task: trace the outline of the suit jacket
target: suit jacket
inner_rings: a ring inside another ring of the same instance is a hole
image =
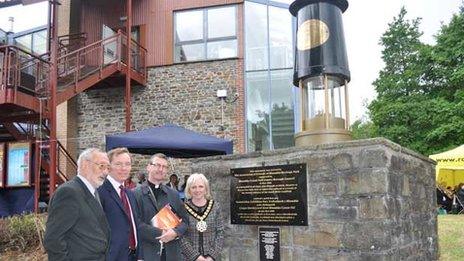
[[[80,178],[76,177],[58,188],[51,199],[48,212],[48,217],[44,239],[44,246],[48,254],[49,260],[99,260],[104,261],[109,248],[110,232],[106,218],[102,208],[98,202],[88,189]]]
[[[210,212],[204,221],[207,223],[207,227],[206,231],[202,233],[198,232],[196,227],[198,220],[189,214],[189,226],[187,231],[181,239],[182,252],[184,260],[190,261],[194,261],[201,255],[212,257],[215,261],[221,260],[221,255],[224,239],[224,227],[223,214],[217,201],[213,201],[213,206]],[[187,203],[195,212],[200,213],[205,211],[205,208],[199,208],[195,206],[190,199]],[[200,253],[200,243],[204,253]],[[199,240],[201,236],[202,240]]]
[[[102,205],[108,221],[111,233],[109,253],[107,260],[110,261],[122,260],[127,261],[128,257],[129,240],[128,236],[130,232],[130,228],[131,224],[128,216],[126,213],[120,197],[108,179],[106,179],[101,187],[98,188],[98,191]],[[138,224],[137,220],[138,220],[137,208],[135,198],[132,191],[126,189],[126,194],[132,209],[133,217],[137,230]],[[137,242],[138,242],[136,254],[140,260],[142,257],[140,240],[138,230],[137,233]]]
[[[188,225],[188,217],[183,203],[180,199],[176,191],[164,185],[160,185],[163,193],[158,198],[154,198],[150,191],[148,183],[144,182],[141,186],[137,187],[134,191],[139,209],[140,219],[140,235],[142,242],[143,252],[145,261],[159,261],[160,259],[159,251],[160,247],[159,240],[155,238],[158,237],[162,234],[161,230],[152,226],[150,222],[154,215],[156,215],[160,209],[169,203],[174,211],[182,220],[181,224],[174,229],[180,238],[186,232]],[[179,237],[163,245],[165,248],[167,261],[177,261],[181,260],[181,247]]]

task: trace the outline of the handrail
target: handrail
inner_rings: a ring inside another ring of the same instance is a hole
[[[140,73],[145,79],[146,75],[146,57],[147,49],[138,43],[138,42],[131,38],[130,53],[131,51],[131,68]],[[122,35],[122,45],[125,46],[127,42],[127,36],[124,32],[120,31],[117,31]],[[127,55],[123,55],[121,58],[123,63],[127,59]]]
[[[87,33],[85,32],[79,32],[81,33],[76,33],[64,35],[58,36],[58,42],[61,43],[64,41],[72,39],[87,39]]]
[[[140,48],[141,48],[145,51],[147,52],[147,49],[139,43],[133,39],[131,39],[132,44],[133,43]]]
[[[72,157],[62,144],[61,142],[57,140],[57,143],[60,150],[62,150],[62,153],[63,151],[66,157],[67,158],[71,161],[72,165],[77,168],[77,163]]]
[[[77,163],[74,159],[69,153],[63,145],[58,139],[57,142],[57,147],[58,151],[60,151],[65,155],[66,163],[70,163],[75,170],[77,171]],[[60,164],[57,164],[57,174],[61,174],[62,175],[57,175],[64,181],[65,181],[69,180],[66,175],[64,175],[60,168]],[[43,122],[39,125],[47,132],[45,133],[49,133],[50,131],[49,127],[44,123]],[[57,162],[59,162],[59,157],[60,153],[57,153]],[[64,176],[64,180],[63,178]]]
[[[133,43],[144,50],[146,51],[148,50],[139,43],[131,37],[131,42]],[[121,30],[118,30],[117,34],[121,34],[123,37],[123,38],[127,37],[127,34]]]
[[[42,58],[43,54],[41,55],[37,55],[32,53],[17,46],[13,45],[2,45],[4,46],[0,46],[0,50],[3,49],[16,49],[23,53],[24,53],[33,57],[42,62],[47,63],[49,64],[50,62]]]
[[[97,46],[98,47],[101,43],[106,42],[112,40],[112,38],[116,38],[120,36],[117,34],[116,34],[109,37],[98,41],[83,47],[73,51],[65,55],[58,58],[59,60],[67,58],[69,56],[71,56],[76,54],[79,52],[80,52],[85,49],[90,49],[90,47],[95,46]]]
[[[0,85],[4,88],[11,88],[15,90],[20,89],[30,93],[39,94],[39,92],[48,88],[48,81],[50,62],[39,56],[14,45],[7,45],[0,47],[0,52],[4,54],[4,61],[1,70],[3,71]]]

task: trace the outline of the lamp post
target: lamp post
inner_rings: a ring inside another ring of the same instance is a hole
[[[297,43],[295,51],[294,85],[300,87],[300,102],[301,106],[300,131],[295,136],[295,146],[301,146],[312,145],[340,141],[351,140],[351,135],[349,131],[349,108],[347,84],[350,80],[350,76],[343,32],[342,14],[348,7],[348,0],[296,0],[290,6],[290,13],[297,18]]]

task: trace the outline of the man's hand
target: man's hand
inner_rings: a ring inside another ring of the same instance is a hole
[[[177,237],[177,233],[172,229],[167,229],[169,230],[163,230],[163,232],[161,236],[157,237],[157,239],[164,243],[170,242],[171,241]]]

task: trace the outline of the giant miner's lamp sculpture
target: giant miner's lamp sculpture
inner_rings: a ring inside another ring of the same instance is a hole
[[[348,2],[344,0],[296,0],[290,6],[290,13],[297,18],[297,31],[295,55],[294,85],[300,87],[301,120],[301,131],[295,135],[295,146],[302,146],[350,140],[351,135],[348,129],[349,125],[349,108],[347,84],[350,78],[343,31],[342,14],[348,7]]]

